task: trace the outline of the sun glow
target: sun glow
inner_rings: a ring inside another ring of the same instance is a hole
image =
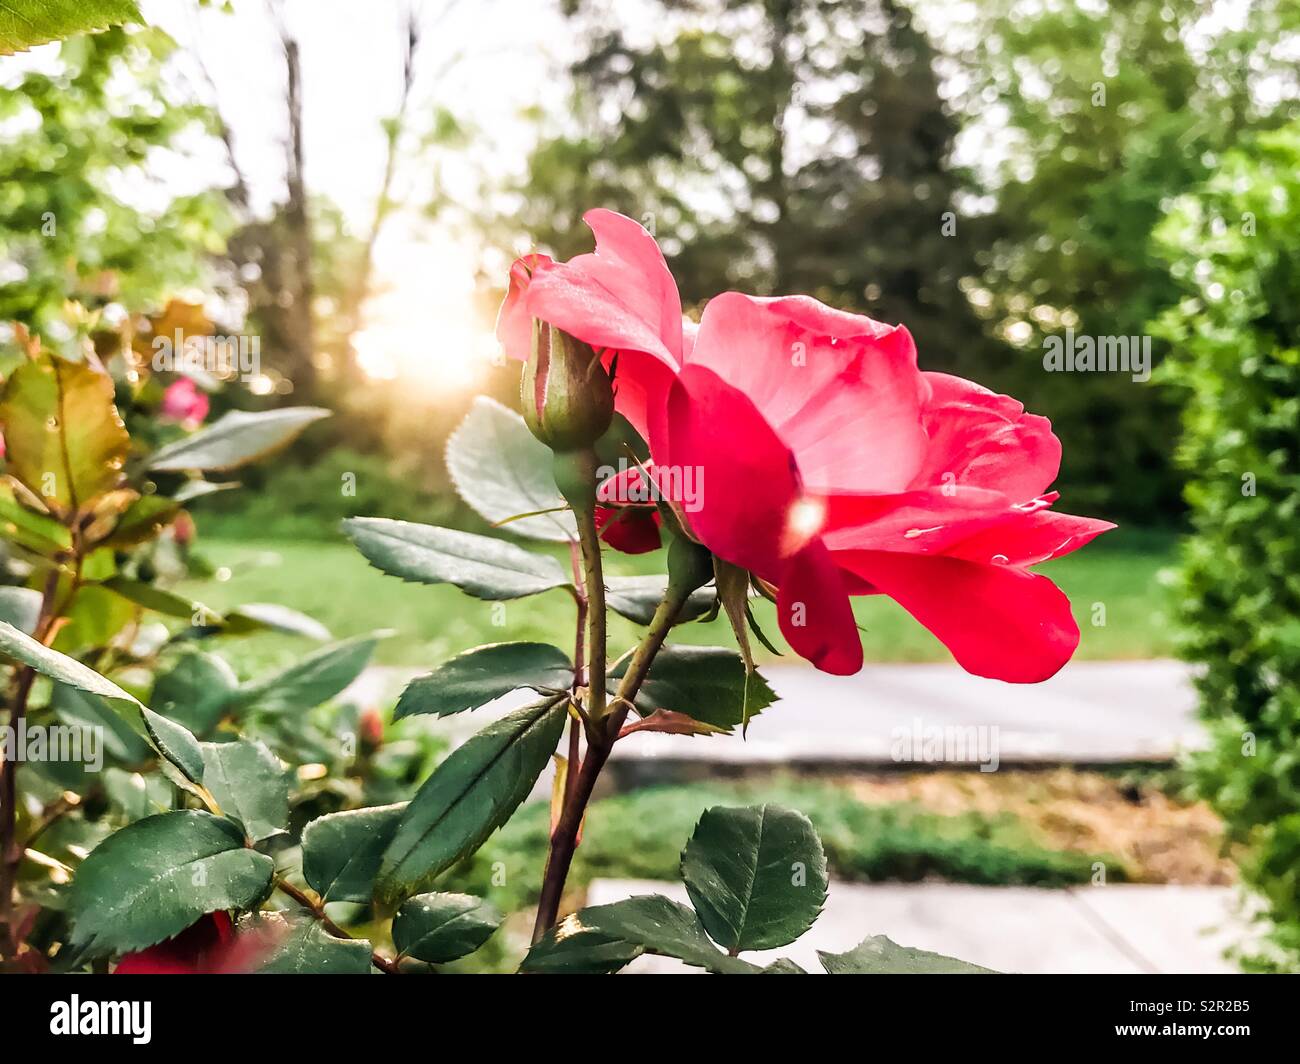
[[[400,247],[399,262],[385,261],[380,291],[366,302],[363,327],[352,338],[359,367],[370,380],[410,387],[414,397],[425,399],[461,395],[479,387],[498,354],[498,344],[476,294],[471,258],[463,248],[438,244]]]

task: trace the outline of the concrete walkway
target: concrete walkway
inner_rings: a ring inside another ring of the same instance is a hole
[[[999,971],[1038,974],[1077,973],[1232,973],[1238,969],[1223,957],[1224,948],[1248,939],[1246,920],[1236,912],[1239,895],[1233,888],[1173,886],[1113,885],[1062,890],[941,884],[877,885],[832,883],[825,909],[813,928],[790,948],[742,955],[753,963],[766,963],[787,955],[810,972],[822,972],[815,951],[844,952],[872,934],[885,934],[899,944],[935,951]],[[588,904],[604,904],[635,895],[661,893],[685,903],[687,894],[680,884],[622,880],[595,880],[588,889]],[[699,971],[665,958],[643,957],[630,966],[629,971],[686,973]]]
[[[774,665],[762,670],[781,699],[752,722],[747,736],[703,738],[649,734],[634,735],[618,745],[614,761],[650,765],[687,762],[738,766],[845,767],[894,763],[977,762],[982,764],[1097,763],[1171,759],[1179,750],[1199,746],[1204,740],[1194,715],[1195,700],[1189,667],[1171,660],[1130,662],[1074,662],[1044,684],[1016,685],[973,677],[954,665],[869,665],[853,677],[833,677],[802,665]],[[434,722],[431,726],[456,743],[530,698],[531,692],[516,692],[480,710]],[[417,669],[368,668],[348,694],[367,705],[392,701]]]

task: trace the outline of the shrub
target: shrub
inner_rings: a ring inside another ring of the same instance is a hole
[[[1167,373],[1187,394],[1180,458],[1192,476],[1187,492],[1195,530],[1185,549],[1179,585],[1187,658],[1204,669],[1198,679],[1202,715],[1211,728],[1211,746],[1194,764],[1199,787],[1243,846],[1243,877],[1265,899],[1275,953],[1259,965],[1300,967],[1300,468],[1300,260],[1300,123],[1259,137],[1253,147],[1225,155],[1216,175],[1199,194],[1179,200],[1158,235],[1187,296],[1159,320],[1159,329],[1178,349]]]

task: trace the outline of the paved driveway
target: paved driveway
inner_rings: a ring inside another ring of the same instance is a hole
[[[1096,763],[1170,759],[1181,749],[1198,746],[1204,739],[1194,716],[1195,700],[1189,667],[1171,660],[1128,662],[1074,662],[1043,684],[1017,685],[973,677],[954,665],[869,665],[853,677],[832,677],[803,665],[776,665],[762,669],[781,699],[752,722],[746,741],[736,737],[697,738],[651,734],[636,735],[618,744],[615,759],[633,761],[698,761],[744,765],[868,765],[904,761],[925,764],[938,760],[990,764],[1050,762]],[[452,716],[431,726],[461,742],[491,719],[529,700],[530,692],[516,692],[478,711]],[[409,669],[369,668],[351,690],[351,697],[376,705],[393,698],[416,672]]]

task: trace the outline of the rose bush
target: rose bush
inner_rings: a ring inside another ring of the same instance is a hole
[[[657,896],[581,910],[562,919],[566,882],[591,796],[616,743],[637,732],[711,736],[746,728],[775,698],[752,662],[753,595],[774,598],[782,632],[797,651],[828,672],[853,673],[863,662],[850,596],[885,593],[914,614],[973,672],[1024,683],[1052,675],[1079,639],[1065,596],[1030,566],[1078,547],[1109,525],[1052,511],[1060,449],[1045,420],[967,381],[920,371],[909,333],[796,296],[766,300],[728,292],[707,304],[698,327],[684,321],[676,289],[653,239],[628,218],[594,211],[597,251],[562,264],[534,255],[515,262],[499,327],[504,348],[521,362],[521,414],[480,398],[447,446],[448,471],[465,502],[512,540],[379,517],[348,518],[344,530],[373,567],[408,582],[447,583],[493,605],[559,590],[575,605],[571,651],[538,642],[505,642],[469,649],[409,683],[388,722],[329,703],[366,665],[374,637],[328,645],[275,675],[238,680],[223,659],[192,644],[273,626],[322,637],[312,621],[261,605],[219,616],[165,587],[169,566],[189,561],[196,534],[182,502],[214,488],[203,473],[232,470],[285,443],[322,411],[230,412],[198,431],[208,398],[183,378],[164,383],[142,369],[139,347],[164,319],[93,338],[75,359],[28,347],[0,396],[11,497],[2,531],[23,554],[31,618],[0,628],[0,650],[12,660],[9,721],[67,719],[114,732],[111,781],[66,780],[8,759],[1,792],[0,941],[6,965],[23,969],[108,967],[125,972],[429,972],[480,949],[503,922],[491,899],[439,889],[555,768],[548,855],[523,971],[609,972],[648,952],[721,973],[799,972],[788,959],[763,968],[739,954],[791,944],[813,924],[826,898],[826,856],[806,817],[777,807],[708,810],[684,849],[681,868],[690,906]],[[496,719],[430,769],[428,733],[389,743],[406,719],[468,713],[522,688],[536,699]],[[826,971],[971,971],[973,967],[874,937],[848,953],[821,957]],[[607,578],[604,550],[651,551],[666,545],[663,578]],[[673,645],[673,629],[726,615],[740,650]],[[611,609],[644,627],[635,645],[610,651],[606,622]],[[179,620],[144,646],[135,635],[144,610]],[[96,627],[104,602],[127,602],[118,623]]]

